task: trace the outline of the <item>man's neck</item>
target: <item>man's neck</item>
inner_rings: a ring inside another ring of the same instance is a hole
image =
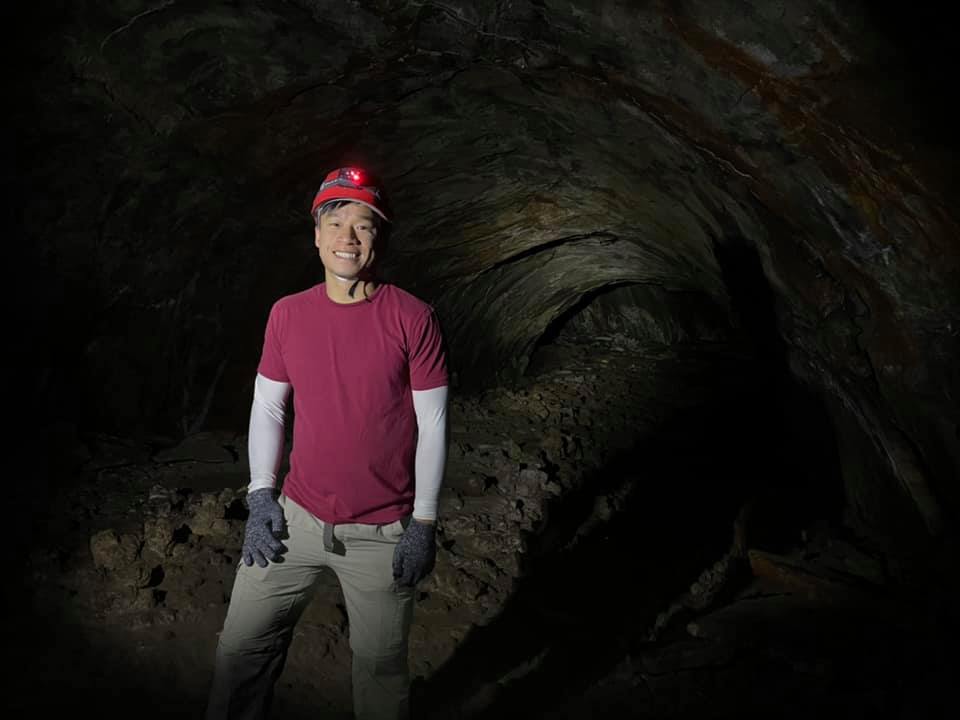
[[[343,280],[328,273],[326,276],[325,285],[327,296],[334,302],[340,304],[351,304],[363,301],[373,296],[379,288],[379,284],[375,279]],[[354,289],[353,296],[349,295],[352,287]]]

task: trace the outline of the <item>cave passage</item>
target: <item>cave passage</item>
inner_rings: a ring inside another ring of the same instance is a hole
[[[396,218],[377,272],[435,308],[450,355],[449,447],[435,570],[419,589],[409,654],[417,712],[435,718],[805,717],[833,712],[852,718],[952,718],[960,498],[960,234],[957,139],[943,84],[955,74],[949,24],[930,10],[873,2],[690,0],[674,3],[573,3],[544,0],[145,2],[10,4],[8,119],[17,129],[2,167],[14,292],[9,325],[9,404],[22,435],[11,442],[4,635],[14,658],[7,712],[59,715],[83,707],[101,718],[199,716],[244,534],[248,420],[267,314],[278,299],[314,286],[323,276],[308,208],[322,177],[332,168],[358,165],[382,175]],[[351,712],[349,627],[336,578],[324,574],[299,626],[276,697],[279,716],[348,718]]]
[[[839,466],[826,412],[809,391],[792,381],[769,308],[770,296],[755,253],[743,246],[721,258],[735,305],[744,316],[737,343],[654,344],[622,323],[616,336],[580,335],[592,304],[612,290],[589,294],[556,321],[539,342],[526,381],[551,383],[558,393],[576,397],[576,386],[566,379],[584,372],[599,379],[594,404],[605,409],[593,430],[618,450],[572,463],[578,489],[547,506],[546,519],[531,542],[539,546],[499,617],[468,635],[457,655],[420,689],[425,717],[614,717],[629,713],[666,718],[679,710],[695,714],[774,709],[783,694],[795,691],[795,676],[788,667],[770,670],[762,653],[747,656],[729,675],[740,683],[759,671],[768,673],[765,688],[747,698],[717,691],[699,704],[683,696],[692,689],[686,682],[657,694],[636,693],[639,669],[625,680],[622,664],[630,655],[656,657],[662,636],[657,619],[705,570],[704,598],[669,621],[672,639],[684,634],[683,625],[712,606],[770,592],[755,585],[744,558],[737,556],[735,536],[745,533],[751,546],[784,553],[801,545],[805,534],[834,523],[844,500],[836,491]],[[792,710],[797,717],[813,708],[845,707],[848,700],[823,690]],[[887,682],[899,669],[888,665],[843,692],[871,694],[870,682]],[[825,649],[822,658],[839,685],[847,682],[841,660]],[[713,649],[690,653],[691,671],[714,664]],[[779,651],[801,657],[810,652],[780,637]],[[831,628],[848,620],[823,613]],[[593,688],[593,705],[584,706],[581,698]],[[776,609],[788,623],[795,608]],[[631,307],[618,306],[612,312],[629,317]],[[613,687],[593,686],[614,676]],[[864,643],[853,654],[874,652]]]

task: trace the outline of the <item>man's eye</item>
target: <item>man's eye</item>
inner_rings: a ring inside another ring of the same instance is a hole
[[[330,222],[329,221],[328,226],[338,227],[341,224],[337,222]]]

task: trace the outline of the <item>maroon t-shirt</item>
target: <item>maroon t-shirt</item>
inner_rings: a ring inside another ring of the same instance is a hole
[[[433,307],[394,285],[382,284],[368,301],[340,305],[330,300],[322,283],[305,291],[281,298],[270,310],[258,372],[270,379],[293,385],[294,426],[290,469],[284,480],[283,492],[325,522],[386,524],[412,513],[414,498],[414,467],[417,428],[411,392],[448,385],[446,358],[441,331]]]

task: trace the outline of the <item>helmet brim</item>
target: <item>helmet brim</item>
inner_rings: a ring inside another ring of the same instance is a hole
[[[318,209],[332,202],[343,201],[357,202],[368,207],[375,212],[388,223],[393,223],[387,212],[384,208],[378,206],[372,194],[363,190],[341,187],[337,187],[318,194],[312,206],[311,215],[315,216]]]

